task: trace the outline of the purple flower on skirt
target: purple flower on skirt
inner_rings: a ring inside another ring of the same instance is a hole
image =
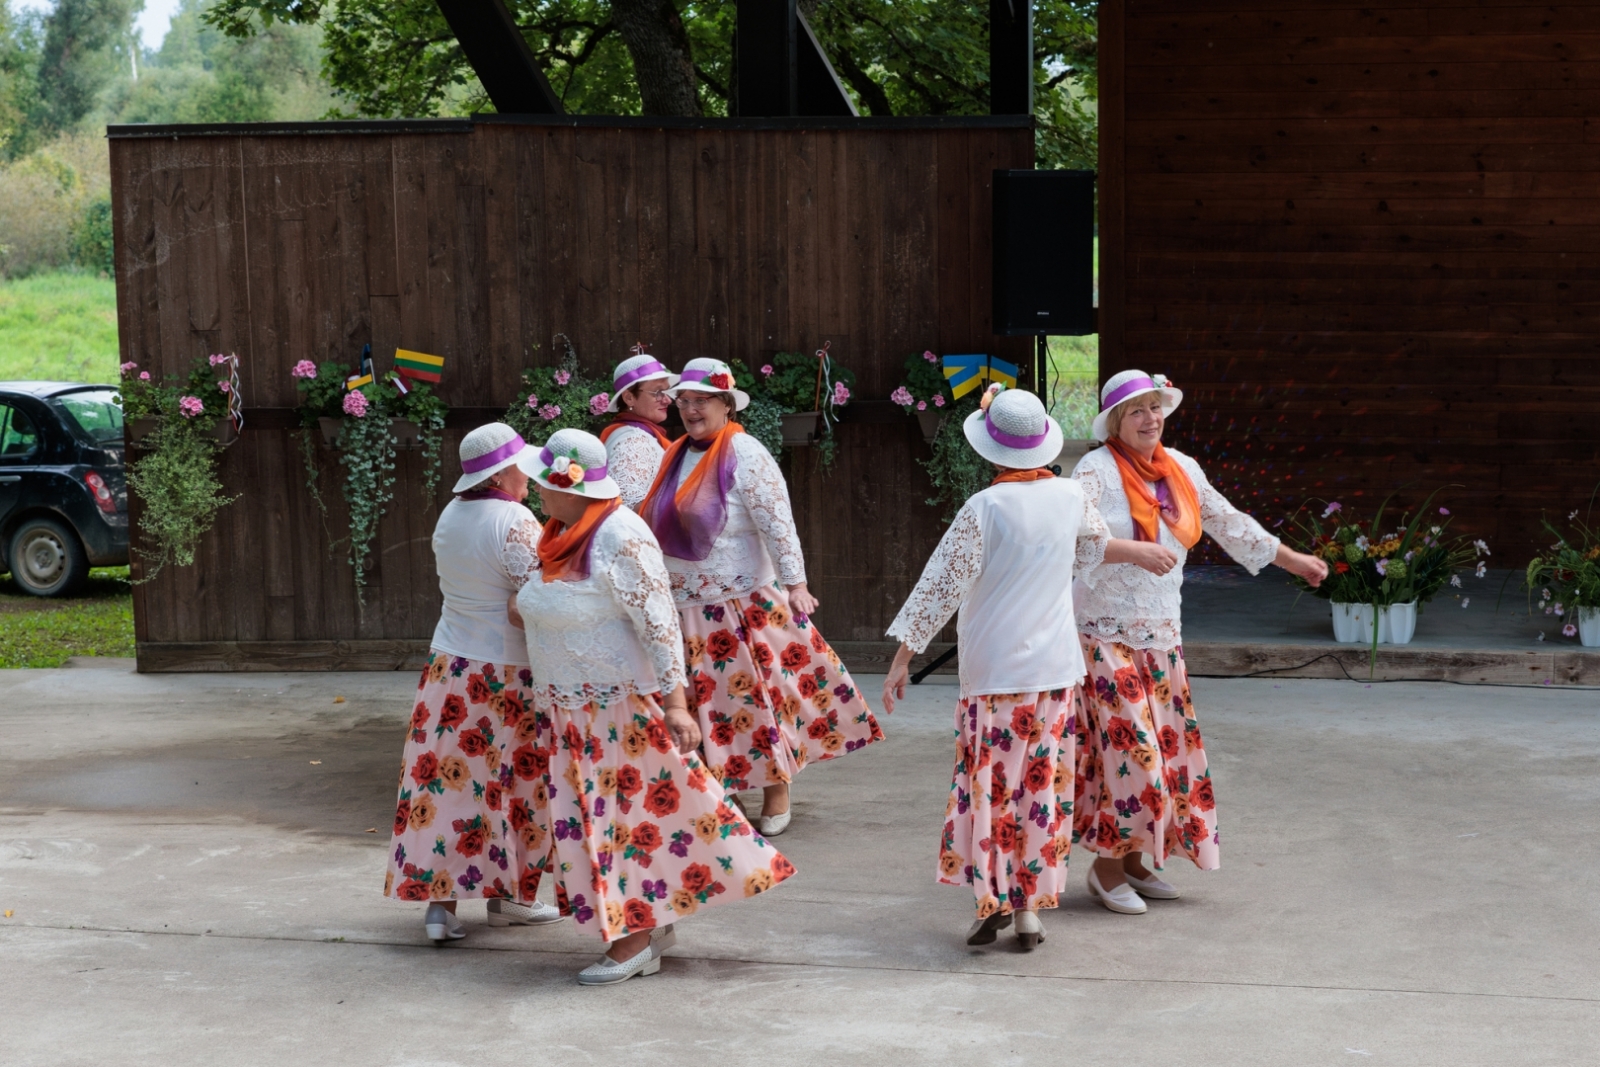
[[[587,904],[584,896],[580,894],[573,897],[570,905],[572,914],[576,922],[580,924],[585,923],[593,919],[595,914],[594,910]]]
[[[847,741],[845,745],[845,750],[847,753],[852,752],[866,745],[867,741],[865,738],[852,741]]]
[[[669,892],[666,880],[657,880],[653,882],[646,878],[641,884],[641,893],[647,901],[653,902],[659,899],[666,899]]]
[[[1014,908],[1019,908],[1025,905],[1026,899],[1026,895],[1020,886],[1013,886],[1008,893],[1008,897]]]
[[[1032,805],[1028,818],[1041,828],[1046,828],[1049,817],[1049,809],[1035,801]]]
[[[581,830],[579,822],[574,816],[567,819],[555,821],[554,830],[555,837],[559,840],[580,840]]]
[[[1068,718],[1064,728],[1063,735],[1075,734],[1077,731],[1076,715],[1073,715]]]
[[[475,865],[471,865],[464,874],[460,876],[457,880],[461,886],[469,891],[473,890],[478,883],[482,881],[482,875],[479,869]]]
[[[512,785],[514,780],[514,774],[510,762],[501,763],[498,773],[498,779],[503,788],[509,789]]]
[[[394,857],[396,865],[404,865],[406,858],[406,850],[403,843],[398,843],[395,850]]]
[[[967,813],[970,807],[970,795],[965,791],[957,789],[957,814],[963,814]]]
[[[458,656],[451,659],[449,667],[450,673],[458,675],[464,671],[469,664],[469,660]]]
[[[1011,795],[1010,799],[1012,804],[1016,804],[1024,797],[1025,789],[1020,786],[1011,791]]]
[[[603,818],[605,814],[606,803],[604,797],[596,797],[593,806],[593,813],[595,818]]]
[[[1128,818],[1144,809],[1136,797],[1130,795],[1126,800],[1116,800],[1114,805],[1120,817]]]
[[[1113,686],[1102,676],[1097,676],[1095,680],[1095,688],[1097,696],[1103,701],[1110,701],[1115,695]]]
[[[672,836],[672,844],[668,847],[671,854],[680,858],[686,858],[691,837],[687,831],[676,831]]]
[[[523,668],[519,670],[517,677],[524,688],[531,688],[532,684],[532,677],[530,668]]]
[[[795,612],[792,617],[798,625],[803,628],[809,625],[809,617],[806,613]]]
[[[990,729],[986,739],[990,746],[999,748],[1007,752],[1011,751],[1012,739],[1009,729],[996,727]]]
[[[734,632],[737,639],[741,642],[747,641],[747,630],[742,624],[735,627]]]
[[[507,852],[498,846],[491,845],[488,850],[488,856],[490,861],[496,863],[501,870],[507,870],[509,865]]]
[[[855,694],[853,688],[846,684],[842,683],[834,687],[833,694],[842,704],[848,704],[853,698]]]
[[[720,605],[716,605],[705,609],[705,613],[708,618],[721,623],[725,617],[725,609]]]
[[[613,853],[608,849],[597,852],[596,859],[602,872],[608,871],[612,868]]]
[[[966,882],[970,884],[974,881],[974,869],[972,865],[968,864],[963,869],[963,874]]]

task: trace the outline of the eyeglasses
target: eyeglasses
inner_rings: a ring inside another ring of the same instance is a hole
[[[641,390],[637,395],[646,399],[657,401],[667,396],[667,389],[657,389],[655,390]]]
[[[712,400],[718,400],[722,398],[712,395],[693,396],[688,394],[683,394],[676,397],[676,403],[680,408],[697,409],[703,407]]]

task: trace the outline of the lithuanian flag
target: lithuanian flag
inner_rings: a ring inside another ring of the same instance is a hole
[[[437,384],[440,380],[445,359],[441,357],[397,348],[395,355],[395,370],[401,375],[410,379]]]

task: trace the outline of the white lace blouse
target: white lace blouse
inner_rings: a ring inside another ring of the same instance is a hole
[[[1138,649],[1170,649],[1182,644],[1180,618],[1182,571],[1187,552],[1164,523],[1160,525],[1160,543],[1177,553],[1179,564],[1162,577],[1131,564],[1108,564],[1081,576],[1075,594],[1079,626],[1084,634],[1104,641],[1122,643]],[[1183,467],[1194,484],[1199,499],[1203,531],[1213,537],[1225,551],[1254,575],[1274,560],[1280,542],[1249,515],[1237,509],[1209,483],[1196,460],[1171,448],[1165,451]],[[1072,475],[1081,485],[1087,500],[1098,507],[1113,538],[1134,539],[1134,529],[1128,502],[1113,453],[1106,446],[1090,450],[1078,463]]]
[[[636,509],[646,496],[658,472],[665,451],[653,434],[636,426],[625,424],[610,435],[606,442],[608,471],[619,486],[624,506]]]
[[[619,508],[598,528],[591,546],[589,577],[580,581],[544,581],[537,575],[518,592],[517,607],[524,621],[526,646],[536,697],[574,708],[595,699],[608,702],[630,693],[666,693],[686,683],[679,619],[660,549],[647,524],[629,509]]]
[[[1076,686],[1086,672],[1072,604],[1073,573],[1099,566],[1110,538],[1104,522],[1072,479],[1056,478],[1034,483],[1004,483],[976,493],[960,510],[925,567],[919,581],[887,632],[920,654],[957,609],[961,696],[1048,691]]]
[[[509,624],[507,608],[508,597],[524,585],[537,566],[535,551],[542,528],[530,510],[520,503],[499,499],[453,500],[442,510],[431,539],[444,603],[431,643],[431,649],[479,662],[521,666],[529,665],[521,633]]]
[[[728,494],[726,526],[704,561],[681,560],[668,556],[666,562],[672,577],[674,598],[681,603],[722,601],[741,596],[774,580],[787,587],[806,581],[803,556],[793,519],[787,487],[777,462],[761,443],[749,434],[737,434],[733,441],[737,462],[734,486]],[[679,469],[679,487],[706,454],[691,449]]]

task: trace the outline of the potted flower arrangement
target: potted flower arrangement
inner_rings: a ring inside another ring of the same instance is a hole
[[[319,470],[311,431],[319,431],[326,444],[339,452],[339,461],[346,470],[344,493],[349,515],[349,561],[353,567],[358,606],[364,607],[364,587],[380,519],[392,499],[397,447],[417,447],[423,450],[423,481],[426,498],[432,502],[442,471],[442,433],[448,407],[424,382],[408,382],[393,372],[381,380],[375,377],[354,390],[347,386],[352,369],[330,360],[319,365],[307,358],[296,363],[290,372],[302,399],[297,409],[303,428],[301,438],[308,488],[326,520],[327,511],[317,485]],[[359,367],[371,365],[366,352]]]
[[[508,408],[503,420],[531,443],[542,443],[558,430],[570,427],[596,433],[612,418],[605,410],[610,401],[609,380],[590,379],[581,372],[575,348],[565,334],[556,334],[554,341],[564,351],[558,366],[526,368],[522,374],[522,387]]]
[[[197,541],[213,526],[217,512],[237,498],[224,495],[217,469],[221,450],[236,439],[240,423],[236,402],[230,407],[230,398],[238,396],[237,356],[216,355],[197,361],[185,381],[155,380],[131,361],[121,365],[121,396],[129,440],[141,454],[127,469],[128,484],[144,503],[140,523],[149,547],[139,547],[140,556],[154,565],[137,580],[150,581],[169,563],[191,566]],[[214,376],[216,367],[226,367],[222,380]]]
[[[1292,528],[1301,534],[1296,548],[1326,560],[1331,570],[1327,579],[1315,590],[1299,577],[1294,581],[1303,590],[1332,603],[1335,639],[1343,643],[1408,644],[1414,635],[1418,610],[1446,587],[1461,588],[1461,572],[1470,568],[1478,579],[1486,574],[1487,543],[1448,534],[1450,509],[1439,506],[1436,521],[1427,522],[1436,490],[1414,514],[1402,514],[1398,529],[1383,533],[1387,498],[1369,523],[1351,514],[1338,502],[1313,502],[1325,504],[1320,516],[1304,509],[1292,519]],[[1457,593],[1463,609],[1469,605],[1470,597]]]
[[[830,341],[812,356],[797,352],[779,352],[760,368],[752,398],[760,395],[780,408],[782,445],[786,447],[817,447],[824,471],[831,466],[836,454],[835,426],[838,420],[838,410],[849,402],[855,382],[854,373],[832,361]]]
[[[890,399],[908,413],[916,413],[925,441],[932,445],[953,399],[942,369],[939,357],[931,351],[925,351],[919,355],[909,356],[905,362],[905,379],[890,395]]]
[[[1567,518],[1572,533],[1564,534],[1546,521],[1546,529],[1556,538],[1548,553],[1533,558],[1526,569],[1526,582],[1531,595],[1535,587],[1540,590],[1539,609],[1561,620],[1563,636],[1578,636],[1583,647],[1600,647],[1600,531],[1577,519],[1578,511],[1573,511]]]

